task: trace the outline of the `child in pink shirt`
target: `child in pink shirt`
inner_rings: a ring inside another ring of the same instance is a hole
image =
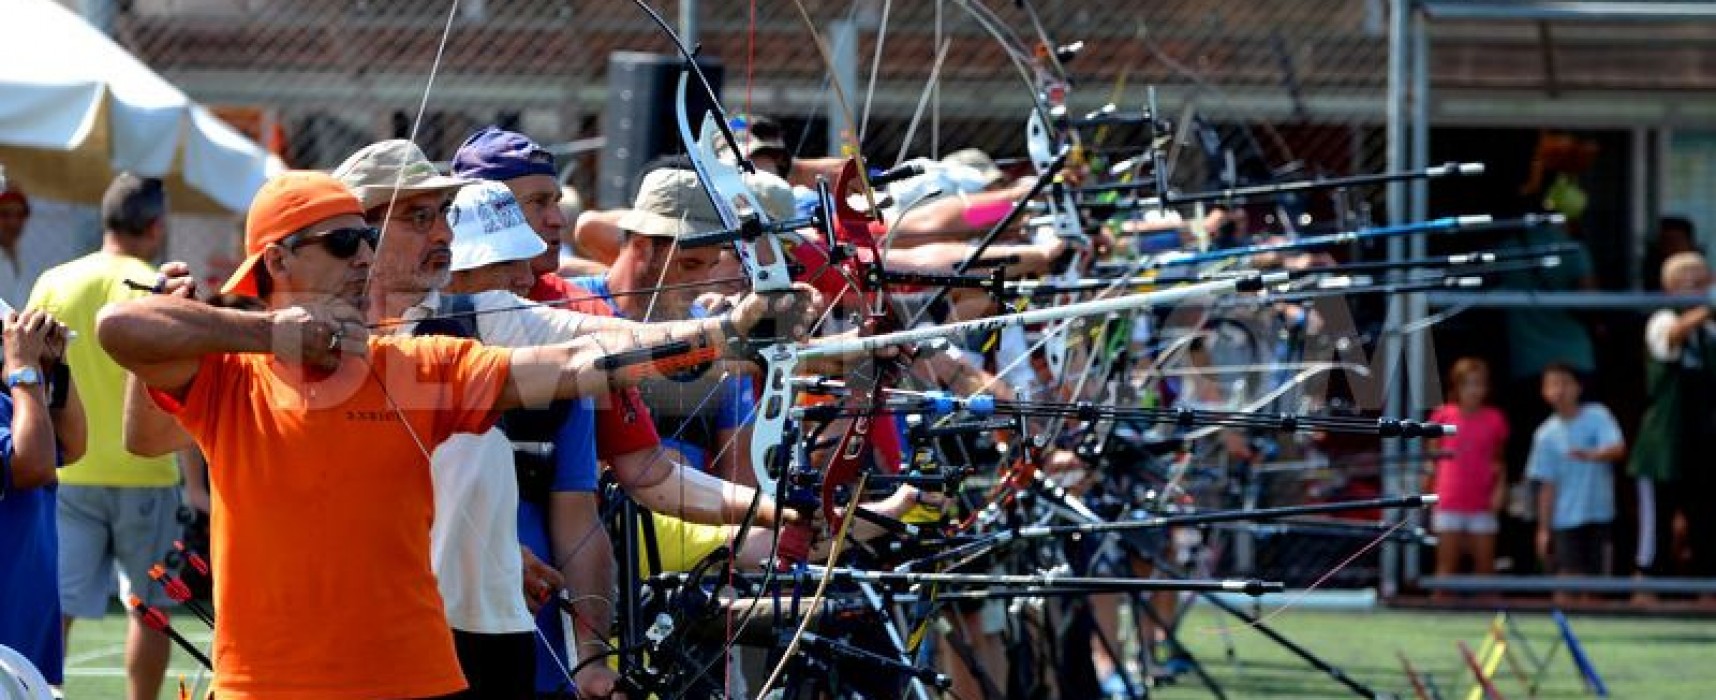
[[[1457,426],[1455,436],[1436,441],[1435,449],[1451,452],[1451,457],[1436,461],[1433,491],[1438,497],[1431,524],[1439,539],[1436,568],[1437,575],[1459,574],[1464,558],[1472,559],[1472,573],[1492,574],[1499,512],[1504,502],[1506,490],[1506,469],[1504,453],[1509,431],[1504,414],[1486,403],[1489,386],[1489,370],[1484,360],[1464,357],[1452,366],[1449,384],[1450,402],[1433,411],[1430,421]]]

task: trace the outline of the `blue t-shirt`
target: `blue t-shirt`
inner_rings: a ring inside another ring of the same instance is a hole
[[[1574,528],[1581,525],[1609,523],[1615,518],[1613,471],[1612,464],[1575,459],[1567,454],[1573,449],[1594,451],[1622,443],[1624,439],[1620,427],[1608,409],[1597,403],[1585,403],[1571,420],[1553,414],[1540,425],[1535,432],[1526,471],[1527,478],[1556,485],[1551,527],[1558,530]]]
[[[0,394],[0,643],[19,652],[40,670],[48,682],[57,685],[63,682],[63,646],[57,570],[56,486],[22,489],[13,489],[11,468],[14,451],[12,430],[13,404],[9,395]]]
[[[598,467],[595,446],[595,423],[592,400],[584,399],[568,415],[567,419],[554,436],[556,467],[550,491],[557,493],[574,492],[595,492]],[[563,634],[556,606],[544,606],[536,616],[537,625],[553,650],[540,643],[536,643],[536,688],[539,692],[552,693],[566,689]],[[555,565],[548,525],[549,514],[541,505],[520,499],[518,511],[518,540],[543,562]]]

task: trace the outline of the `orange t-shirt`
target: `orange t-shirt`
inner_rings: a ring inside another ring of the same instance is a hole
[[[371,337],[369,361],[348,357],[334,374],[310,379],[264,355],[207,355],[181,403],[159,392],[154,397],[193,434],[208,460],[212,499],[214,594],[218,614],[214,647],[215,694],[223,698],[415,698],[445,695],[466,688],[431,567],[429,534],[434,508],[428,451],[456,432],[485,432],[495,420],[493,405],[509,375],[509,351],[445,337]]]

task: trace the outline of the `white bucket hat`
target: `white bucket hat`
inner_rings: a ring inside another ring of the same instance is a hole
[[[457,193],[447,215],[454,236],[451,245],[451,271],[464,271],[496,263],[530,259],[544,252],[548,247],[531,227],[509,188],[504,183],[483,181],[462,188]]]

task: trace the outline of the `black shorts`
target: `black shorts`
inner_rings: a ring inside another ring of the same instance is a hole
[[[457,655],[469,687],[466,691],[449,697],[461,700],[533,700],[535,696],[535,637],[533,633],[487,634],[469,633],[454,629],[453,633]]]
[[[1557,575],[1606,575],[1610,570],[1609,566],[1611,546],[1611,523],[1592,523],[1565,529],[1553,530],[1553,557]]]

